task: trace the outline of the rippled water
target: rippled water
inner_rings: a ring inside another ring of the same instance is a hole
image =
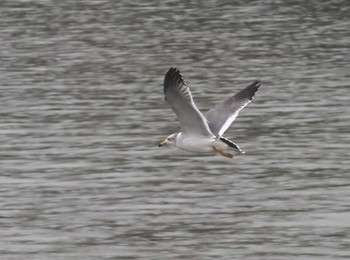
[[[0,259],[350,259],[350,178],[349,174],[350,142],[349,126],[350,34],[349,5],[347,1],[257,1],[115,1],[2,1],[1,8],[0,129]],[[164,75],[170,66],[179,67],[190,86],[197,106],[205,110],[258,78],[263,84],[254,101],[247,107],[226,134],[246,151],[245,155],[232,159],[196,155],[173,149],[158,149],[157,142],[179,128],[175,116],[163,100],[162,83]]]

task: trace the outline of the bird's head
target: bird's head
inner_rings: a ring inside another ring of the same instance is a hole
[[[161,141],[160,141],[158,146],[160,147],[164,146],[168,144],[173,145],[175,146],[176,140],[178,133],[176,133],[169,135],[165,140]]]

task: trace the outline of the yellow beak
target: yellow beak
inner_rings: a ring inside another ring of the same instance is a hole
[[[158,147],[160,147],[166,144],[166,140],[162,140],[164,141],[160,141]]]

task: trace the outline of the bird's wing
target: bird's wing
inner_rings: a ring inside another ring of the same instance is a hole
[[[243,109],[246,105],[250,103],[261,84],[259,81],[255,81],[250,85],[236,94],[213,107],[205,115],[208,121],[210,129],[213,134],[218,137],[223,135],[223,134],[237,117],[239,113],[239,111]]]
[[[204,136],[213,137],[213,136],[208,125],[207,120],[194,104],[192,96],[190,91],[183,79],[178,69],[174,68],[170,68],[168,72],[166,73],[164,81],[164,90],[165,100],[169,103],[171,107],[174,111],[180,123],[182,133],[186,135],[200,135]]]

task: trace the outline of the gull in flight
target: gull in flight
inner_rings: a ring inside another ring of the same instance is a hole
[[[172,134],[159,143],[159,147],[169,144],[186,151],[198,153],[208,153],[219,154],[225,157],[232,158],[234,154],[241,154],[245,152],[235,143],[222,136],[238,115],[239,111],[243,109],[252,100],[260,85],[260,81],[255,81],[243,90],[221,102],[207,112],[203,115],[196,106],[194,102],[190,91],[177,68],[170,68],[165,76],[164,83],[164,91],[165,99],[170,105],[180,122],[181,132]]]

